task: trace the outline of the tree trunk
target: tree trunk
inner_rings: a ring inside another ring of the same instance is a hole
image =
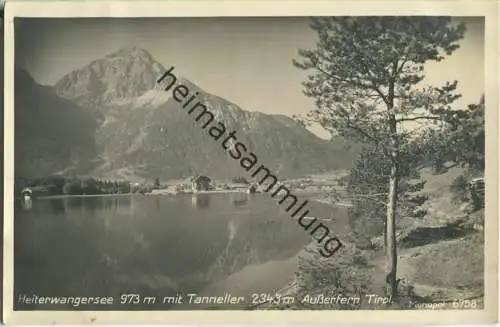
[[[394,299],[397,295],[397,282],[396,278],[397,268],[396,225],[397,191],[399,172],[399,148],[397,130],[397,123],[394,111],[394,98],[395,82],[394,80],[389,83],[389,87],[387,101],[387,106],[389,118],[390,148],[391,169],[389,183],[389,190],[387,202],[387,213],[385,230],[386,240],[386,294]],[[397,60],[394,64],[394,71],[397,71]]]
[[[386,230],[385,228],[386,242],[386,277],[386,294],[395,298],[397,295],[397,284],[396,280],[397,264],[396,230],[396,218],[397,196],[397,188],[398,180],[397,163],[392,163],[389,185],[389,192],[387,205]]]
[[[387,247],[387,219],[385,219],[384,224],[384,249],[388,248]]]

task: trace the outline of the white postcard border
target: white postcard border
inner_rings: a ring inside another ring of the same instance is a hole
[[[435,324],[492,323],[498,320],[498,166],[499,139],[498,130],[499,117],[498,112],[498,35],[498,2],[494,1],[290,1],[286,0],[256,1],[235,0],[231,1],[177,1],[139,1],[135,2],[123,1],[50,2],[6,1],[4,23],[5,30],[4,101],[4,257],[3,302],[4,322],[11,324],[28,324],[141,323],[197,324],[236,323],[338,323],[377,324],[418,322]],[[335,15],[405,15],[486,16],[485,30],[486,122],[486,155],[487,159],[485,175],[486,186],[485,253],[485,308],[481,310],[453,310],[419,311],[415,310],[389,311],[385,310],[337,311],[176,311],[13,311],[13,212],[14,132],[14,17],[200,17],[223,16],[331,16]]]

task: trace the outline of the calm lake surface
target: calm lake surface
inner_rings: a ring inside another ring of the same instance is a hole
[[[311,236],[267,194],[216,194],[155,196],[85,197],[34,200],[29,208],[16,202],[15,215],[15,295],[14,304],[16,309],[65,309],[46,305],[19,304],[16,299],[21,295],[54,296],[111,296],[115,298],[114,306],[92,305],[68,308],[73,310],[146,309],[173,309],[172,305],[159,303],[146,305],[134,304],[126,306],[118,304],[121,294],[135,292],[145,296],[165,297],[188,292],[200,293],[218,284],[221,292],[232,292],[232,284],[224,282],[249,267],[265,267],[266,263],[275,262],[270,269],[258,269],[249,275],[259,275],[238,278],[248,282],[254,291],[283,286],[293,274],[289,265],[279,263],[293,257],[311,240]],[[311,215],[334,219],[333,226],[344,220],[345,212],[341,209],[333,210],[325,205],[310,203]]]

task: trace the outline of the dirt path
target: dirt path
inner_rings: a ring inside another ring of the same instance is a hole
[[[483,292],[476,286],[477,282],[473,277],[480,274],[482,268],[467,262],[473,259],[474,252],[482,253],[481,249],[472,249],[465,244],[471,240],[465,238],[448,240],[416,247],[400,249],[398,255],[398,276],[401,280],[401,292],[407,292],[410,286],[412,294],[422,298],[430,298],[434,300],[419,300],[420,304],[431,303],[436,303],[440,304],[439,308],[451,308],[453,301],[475,300],[478,304],[482,305]],[[371,271],[374,289],[382,286],[385,279],[385,254],[381,252],[374,255],[370,261],[373,266]],[[460,251],[459,256],[456,251]]]

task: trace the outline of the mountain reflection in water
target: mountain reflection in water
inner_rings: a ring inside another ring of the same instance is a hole
[[[310,236],[281,208],[265,194],[210,194],[158,196],[80,197],[57,199],[34,200],[30,209],[16,202],[15,215],[15,296],[22,294],[35,294],[39,296],[114,296],[116,304],[121,293],[136,292],[145,296],[174,296],[178,292],[200,292],[214,284],[223,282],[227,277],[240,271],[247,266],[291,258],[311,240]],[[104,306],[86,306],[72,310],[133,309],[168,309],[168,305],[157,303],[157,305]],[[315,208],[315,214],[330,217],[332,212],[328,207],[319,205]],[[19,306],[14,300],[15,309],[33,309],[30,305]],[[37,309],[55,309],[38,304]]]

